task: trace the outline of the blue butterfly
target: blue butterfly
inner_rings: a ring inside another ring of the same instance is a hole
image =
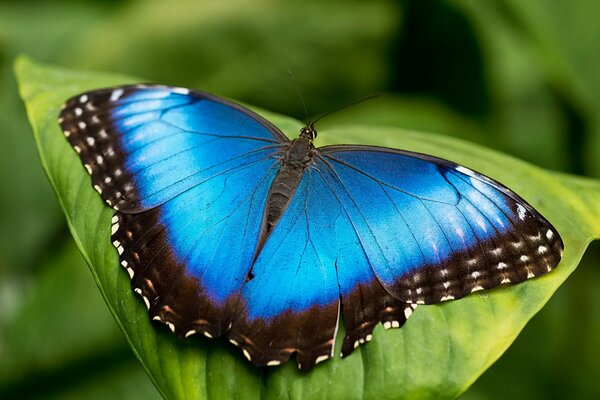
[[[306,369],[332,357],[338,325],[343,315],[346,330],[341,355],[348,356],[358,345],[371,340],[373,328],[381,322],[385,329],[402,326],[418,304],[430,304],[462,297],[470,293],[508,283],[517,283],[550,271],[559,263],[564,243],[550,223],[515,193],[498,182],[452,162],[423,154],[373,146],[339,145],[316,148],[312,145],[317,133],[312,123],[305,126],[292,142],[270,122],[238,104],[205,93],[158,85],[133,85],[87,92],[67,101],[58,119],[63,131],[90,174],[92,183],[107,204],[116,210],[112,227],[112,241],[131,280],[134,291],[142,296],[152,319],[162,321],[181,338],[199,333],[211,338],[225,336],[256,366],[284,364],[294,352],[299,368]]]

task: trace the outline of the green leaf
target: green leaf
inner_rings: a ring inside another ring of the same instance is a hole
[[[60,105],[69,97],[86,90],[111,85],[135,82],[135,78],[105,74],[77,72],[38,65],[22,57],[16,65],[21,95],[25,102],[43,166],[58,197],[74,237],[106,301],[137,356],[163,396],[170,399],[189,398],[211,399],[216,398],[264,399],[301,398],[357,399],[370,398],[436,399],[457,397],[506,350],[528,321],[545,303],[576,267],[590,241],[600,237],[600,182],[550,173],[505,155],[447,137],[376,126],[352,126],[333,128],[320,132],[319,139],[328,143],[348,142],[376,144],[427,153],[453,160],[499,180],[524,197],[556,226],[566,243],[563,261],[555,271],[542,277],[514,286],[503,287],[439,305],[420,306],[403,329],[386,331],[376,327],[373,341],[345,359],[336,358],[320,365],[309,373],[300,373],[292,362],[277,368],[259,369],[249,364],[237,349],[221,340],[198,338],[178,340],[167,329],[151,325],[144,305],[132,292],[127,274],[119,267],[117,254],[110,242],[110,222],[113,211],[105,206],[91,186],[89,177],[60,131],[56,121]],[[290,136],[295,136],[301,124],[288,118],[261,112]]]
[[[0,349],[0,393],[5,386],[30,386],[28,378],[35,374],[51,373],[68,365],[99,354],[111,354],[127,348],[121,337],[85,269],[83,260],[74,244],[70,240],[66,246],[57,247],[51,257],[38,268],[35,277],[7,279],[1,282],[0,293],[4,293],[4,301],[0,301]]]

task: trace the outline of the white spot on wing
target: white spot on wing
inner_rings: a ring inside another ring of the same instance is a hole
[[[553,235],[554,237],[554,232],[553,234],[552,230],[549,229],[546,233],[547,240],[548,239],[552,239]]]
[[[547,248],[544,246],[539,246],[538,248],[538,252],[539,254],[543,254],[547,252]]]
[[[196,331],[195,330],[191,330],[189,331],[185,334],[185,336],[186,338],[196,333]]]
[[[265,365],[270,366],[277,366],[281,364],[281,361],[277,360],[272,360],[270,361]]]
[[[517,210],[519,219],[524,220],[526,215],[526,210],[522,205],[518,204],[517,206]]]
[[[329,357],[329,355],[322,355],[316,358],[318,359],[315,360],[315,364],[319,364],[319,363],[324,361],[328,359]]]
[[[122,89],[117,89],[112,92],[110,97],[110,101],[117,101],[123,94],[124,93]]]
[[[74,111],[77,116],[81,116],[83,112],[84,111],[80,108],[78,107],[74,109]]]
[[[249,353],[246,349],[242,349],[242,351],[245,357],[250,361],[251,361],[251,357]]]
[[[185,95],[189,94],[190,90],[185,88],[179,87],[174,87],[173,89],[172,87],[172,92],[175,93]]]
[[[455,169],[455,170],[464,174],[471,175],[473,172],[469,169],[465,167],[461,166],[457,166]]]
[[[541,238],[541,232],[538,232],[537,235],[530,235],[529,238],[533,241],[539,241]]]
[[[80,96],[79,101],[81,102],[79,103],[84,103],[88,101],[88,96],[84,94],[85,95]]]

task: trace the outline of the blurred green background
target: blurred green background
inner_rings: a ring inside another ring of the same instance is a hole
[[[197,88],[304,119],[302,107],[287,71],[293,72],[312,116],[377,92],[382,96],[332,115],[320,123],[320,127],[351,123],[390,125],[452,135],[496,149],[553,170],[600,178],[600,32],[597,23],[600,1],[533,0],[279,1],[272,0],[172,1],[143,0],[85,1],[67,0],[40,2],[0,1],[0,211],[0,398],[156,398],[160,397],[134,357],[105,306],[89,272],[70,237],[59,207],[42,171],[12,71],[13,59],[22,52],[40,61],[76,68],[112,71],[143,77],[150,81]],[[558,292],[501,359],[476,382],[463,399],[600,399],[600,246],[593,244],[577,271]]]

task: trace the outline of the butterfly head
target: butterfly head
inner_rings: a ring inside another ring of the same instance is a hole
[[[309,122],[306,126],[301,129],[300,133],[300,137],[303,138],[308,139],[311,143],[317,136],[317,132],[314,126],[314,122]]]

